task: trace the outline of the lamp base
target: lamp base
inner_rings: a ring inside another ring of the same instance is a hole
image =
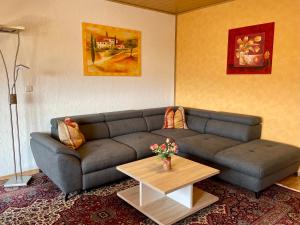
[[[27,186],[27,185],[31,178],[31,176],[14,176],[10,178],[4,185],[4,187],[12,187]]]

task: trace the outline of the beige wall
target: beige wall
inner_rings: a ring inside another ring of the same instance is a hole
[[[24,72],[21,77],[18,88],[19,99],[21,137],[24,169],[28,170],[36,167],[29,146],[29,134],[33,131],[50,131],[50,118],[61,116],[120,110],[163,106],[173,104],[174,100],[174,65],[175,43],[175,16],[122,5],[102,0],[9,0],[1,2],[0,13],[0,24],[25,25],[26,31],[21,35],[22,42],[19,62],[30,66],[31,70]],[[142,37],[142,77],[91,77],[83,76],[82,58],[81,22],[86,22],[133,29],[141,31]],[[9,130],[7,97],[5,79],[2,63],[0,64],[0,176],[12,173],[13,168]],[[0,34],[0,47],[4,52],[10,65],[12,64],[13,53],[15,49],[15,36]],[[26,84],[33,85],[34,93],[24,93]]]
[[[190,12],[178,16],[177,35],[176,104],[186,106],[214,110],[234,112],[262,116],[264,120],[262,137],[300,146],[300,0],[236,0],[231,2]],[[226,75],[228,29],[264,23],[275,21],[275,36],[272,74],[263,76],[259,75],[246,75],[230,76]]]

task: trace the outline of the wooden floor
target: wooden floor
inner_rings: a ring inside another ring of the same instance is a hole
[[[35,170],[25,171],[24,170],[23,175],[26,176],[30,176],[39,172],[39,170],[37,169],[33,169]],[[10,177],[14,176],[12,175],[6,175],[8,176],[4,176],[0,177],[0,180],[6,180],[10,179]],[[19,172],[18,175],[20,175]]]
[[[293,190],[298,191],[300,192],[300,176],[294,175],[291,176],[279,182],[278,183],[278,184],[289,188]]]
[[[157,200],[150,202],[143,206],[140,206],[140,196],[139,185],[136,186],[119,192],[118,191],[117,195],[129,204],[160,225],[170,225],[206,207],[211,204],[215,203],[218,199],[218,197],[194,187],[193,199],[194,205],[190,208],[186,207],[174,200],[168,197],[162,197]]]
[[[283,180],[277,183],[280,185],[284,186],[293,190],[298,191],[300,192],[300,176],[295,175],[291,175],[293,176],[288,177]],[[37,169],[35,170],[33,170],[24,172],[24,175],[32,175],[39,172],[38,171]],[[0,181],[6,180],[10,178],[10,176],[2,176],[4,177],[0,177]],[[0,184],[2,183],[4,182],[0,182]]]

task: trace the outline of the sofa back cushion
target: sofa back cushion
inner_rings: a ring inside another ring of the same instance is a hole
[[[188,128],[192,130],[196,131],[200,133],[204,133],[205,132],[205,128],[208,120],[207,118],[203,118],[195,116],[190,115],[186,115],[186,120]]]
[[[164,122],[164,117],[165,111],[167,107],[163,107],[159,108],[147,109],[143,110],[143,116],[146,122],[147,126],[147,130],[150,131],[161,129],[162,129]]]
[[[69,117],[79,125],[79,128],[82,133],[87,141],[104,138],[108,138],[109,136],[109,131],[107,126],[104,121],[104,119],[105,119],[103,114],[89,114],[87,115],[71,116],[67,116]],[[52,137],[58,139],[58,122],[56,121],[60,120],[63,121],[65,117],[58,117],[60,118],[55,118],[51,119],[51,133]]]
[[[205,128],[208,121],[209,120],[211,111],[204,110],[198,109],[187,108],[185,109],[186,119],[187,125],[189,129],[196,131],[200,133],[204,133],[205,132]]]
[[[261,132],[262,126],[261,124],[262,120],[260,117],[245,115],[231,113],[217,112],[211,112],[211,119],[207,123],[205,130],[205,133],[213,134],[237,140],[246,142],[252,140],[257,139],[261,137]]]
[[[87,141],[98,139],[107,138],[109,137],[109,131],[107,126],[105,122],[98,122],[100,123],[88,124],[83,124],[79,126],[81,131],[84,135]]]
[[[211,112],[210,117],[213,119],[230,122],[239,123],[247,125],[256,125],[262,123],[262,118],[257,116],[247,115],[235,113],[221,112]]]
[[[142,116],[142,111],[136,110],[126,110],[128,111],[123,111],[108,113],[104,113],[106,123],[108,127],[110,135],[110,137],[113,137],[132,133],[136,132],[140,132],[147,131],[147,126],[146,122]]]

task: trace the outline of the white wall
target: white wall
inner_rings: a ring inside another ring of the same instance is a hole
[[[24,170],[36,168],[31,152],[29,142],[29,133],[35,131],[49,131],[50,127],[49,121],[52,117],[110,111],[164,106],[173,104],[174,79],[175,29],[175,17],[170,15],[99,0],[7,0],[2,2],[0,10],[0,24],[19,25],[24,25],[26,29],[21,38],[22,44],[20,53],[19,62],[29,66],[33,69],[23,73],[18,85],[19,101],[19,112]],[[87,22],[138,30],[142,32],[142,77],[91,77],[83,76],[81,22]],[[9,120],[5,76],[2,63],[0,63],[0,176],[13,173],[12,153],[9,131]],[[5,53],[8,63],[12,64],[13,52],[15,48],[15,35],[0,34],[0,47]],[[33,85],[34,93],[25,93],[24,89],[27,84]]]

